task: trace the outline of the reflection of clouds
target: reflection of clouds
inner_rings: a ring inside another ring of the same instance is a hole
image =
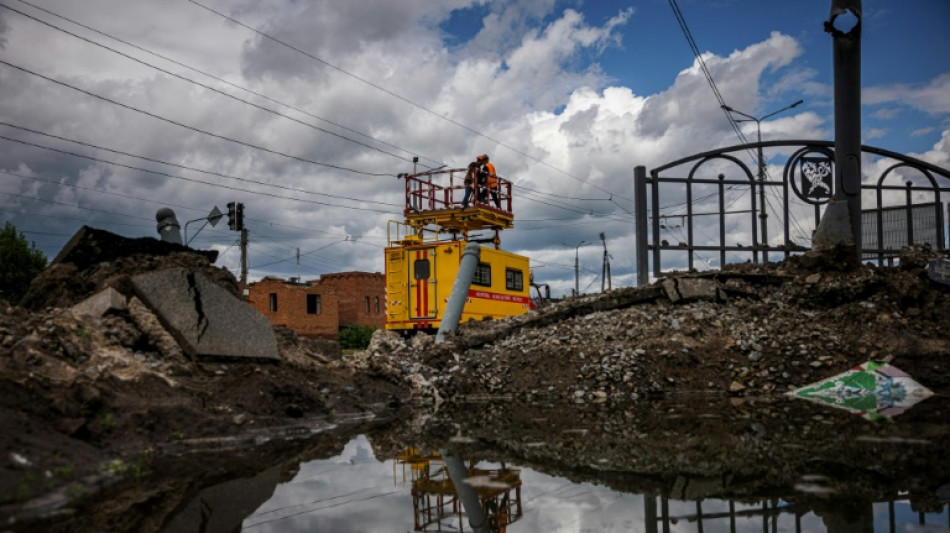
[[[356,533],[401,533],[415,530],[410,483],[404,483],[393,460],[380,461],[373,457],[369,441],[361,435],[348,443],[338,456],[301,464],[294,479],[277,487],[272,498],[243,522],[243,531],[273,533],[313,532]],[[645,505],[655,502],[658,517],[663,516],[660,497],[625,493],[589,483],[575,483],[562,477],[552,476],[513,464],[506,465],[521,470],[523,517],[506,529],[510,533],[647,532]],[[712,519],[709,515],[730,513],[730,503],[724,500],[706,499],[698,503],[694,501],[667,500],[671,533],[694,533],[699,525],[695,518],[699,511],[704,515],[702,529],[704,533],[730,533],[732,524],[727,516]],[[733,502],[732,507],[736,512],[759,512],[752,516],[736,516],[735,531],[739,533],[760,533],[766,523],[767,531],[796,531],[795,512],[785,512],[762,518],[762,502]],[[925,531],[917,525],[917,516],[906,502],[897,502],[895,515],[899,530]],[[800,516],[800,532],[820,533],[828,530],[821,518],[810,512]],[[874,523],[886,529],[888,525],[888,505],[874,504]],[[948,510],[938,514],[928,514],[927,524],[947,524]],[[483,476],[467,479],[474,486],[496,485]],[[446,519],[443,523],[443,531],[459,530],[458,520]],[[499,468],[499,463],[479,462],[478,468]],[[803,477],[802,483],[814,483],[821,480],[815,477]],[[786,506],[786,501],[768,503],[770,512],[775,505]],[[659,520],[656,531],[663,531],[663,523]]]

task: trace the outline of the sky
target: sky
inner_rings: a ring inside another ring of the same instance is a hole
[[[352,1],[218,0],[0,0],[0,213],[51,259],[83,224],[131,237],[156,236],[155,212],[163,206],[174,210],[193,247],[220,251],[218,265],[239,273],[239,235],[224,223],[203,226],[203,217],[231,202],[243,202],[249,235],[249,279],[271,276],[315,279],[325,273],[355,270],[382,272],[389,220],[401,221],[405,186],[396,176],[413,170],[412,157],[419,157],[419,169],[466,166],[476,154],[489,153],[500,175],[513,181],[515,227],[501,233],[502,248],[530,256],[537,281],[549,284],[557,297],[573,289],[577,257],[581,292],[598,292],[605,245],[610,254],[612,287],[636,285],[633,166],[655,167],[699,152],[741,144],[697,62],[668,0],[618,2],[571,0],[356,0]],[[757,118],[804,99],[804,103],[761,122],[761,138],[834,140],[832,42],[823,29],[831,1],[679,0],[678,7],[725,103]],[[946,0],[864,0],[862,47],[862,142],[950,168],[950,5]],[[766,154],[771,174],[781,173],[782,152]],[[869,176],[884,163],[867,158],[862,169]],[[804,221],[795,238],[807,244],[810,229]],[[748,140],[756,138],[754,123],[740,124]]]

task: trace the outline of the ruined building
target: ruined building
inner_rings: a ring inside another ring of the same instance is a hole
[[[302,282],[268,277],[249,285],[248,301],[274,325],[286,325],[302,336],[334,339],[339,331],[348,326],[359,325],[383,327],[385,314],[385,286],[383,273],[344,272],[322,275],[319,279]]]

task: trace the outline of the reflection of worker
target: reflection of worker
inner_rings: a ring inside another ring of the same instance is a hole
[[[491,195],[496,207],[500,208],[499,189],[499,182],[494,165],[489,161],[489,157],[486,153],[478,157],[478,161],[481,162],[483,170],[487,179],[487,188]],[[487,195],[485,199],[487,202]]]
[[[464,209],[467,208],[468,204],[472,197],[475,184],[479,170],[479,162],[471,162],[465,175],[464,180],[465,192],[461,207]]]

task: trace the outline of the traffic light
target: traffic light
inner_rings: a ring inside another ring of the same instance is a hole
[[[236,211],[236,202],[230,202],[227,204],[228,212],[227,214],[228,218],[228,225],[229,229],[234,230],[238,230],[237,223],[238,223]]]
[[[240,231],[244,229],[244,207],[243,203],[237,203],[236,208],[236,223],[237,227],[236,229]]]

